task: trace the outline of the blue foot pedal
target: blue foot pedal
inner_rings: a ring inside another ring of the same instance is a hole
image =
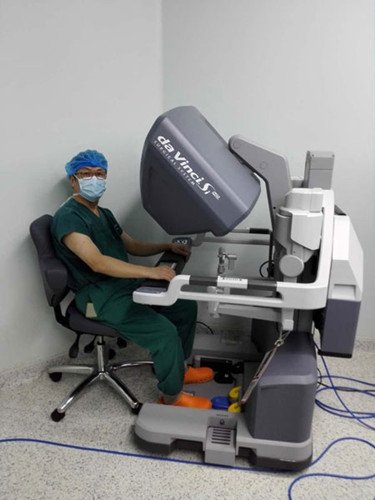
[[[218,397],[213,397],[211,400],[213,409],[223,410],[227,410],[230,404],[227,397],[225,396],[216,396]]]

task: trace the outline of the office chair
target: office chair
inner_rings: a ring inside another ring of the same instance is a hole
[[[115,351],[109,350],[104,340],[105,337],[117,338],[119,347],[126,346],[126,341],[118,331],[95,320],[87,319],[76,307],[73,298],[64,315],[61,308],[61,301],[66,297],[70,290],[67,284],[68,280],[68,272],[66,266],[57,257],[53,245],[50,230],[52,215],[43,215],[31,223],[30,232],[33,242],[36,248],[45,291],[48,303],[53,308],[57,322],[68,329],[76,333],[77,337],[69,352],[70,357],[77,357],[78,353],[79,339],[82,334],[94,335],[94,340],[86,346],[85,351],[89,352],[96,347],[96,362],[95,366],[85,365],[65,365],[47,368],[51,379],[56,382],[60,380],[63,373],[73,373],[87,376],[62,402],[51,414],[51,419],[57,422],[63,419],[66,411],[88,386],[99,380],[107,382],[129,405],[135,414],[139,413],[142,405],[122,381],[114,374],[118,369],[146,365],[153,366],[153,361],[131,361],[120,364],[110,364],[109,360]]]

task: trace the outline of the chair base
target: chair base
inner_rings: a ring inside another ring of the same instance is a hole
[[[146,361],[131,361],[111,366],[108,362],[108,355],[105,342],[102,337],[98,337],[96,348],[97,350],[97,362],[95,366],[81,365],[65,365],[52,367],[47,370],[52,380],[59,381],[62,373],[70,373],[84,375],[88,375],[62,402],[51,414],[51,417],[56,423],[64,418],[66,410],[74,403],[87,387],[98,381],[104,381],[112,387],[126,402],[135,414],[139,413],[142,404],[134,395],[124,382],[117,377],[114,372],[125,368],[148,365],[153,367],[153,362],[148,360]]]

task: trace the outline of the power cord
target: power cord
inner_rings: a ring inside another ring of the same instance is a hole
[[[0,439],[0,444],[21,442],[47,445],[81,451],[93,452],[121,456],[134,458],[138,458],[182,464],[191,465],[198,465],[202,466],[220,468],[250,472],[263,472],[269,474],[290,474],[290,471],[280,470],[274,470],[236,466],[229,466],[212,464],[201,462],[147,455],[97,448],[87,447],[39,439],[23,438],[9,438],[7,439]],[[290,484],[288,491],[288,499],[293,500],[291,492],[296,483],[308,477],[326,477],[353,480],[366,480],[375,478],[375,474],[364,476],[346,476],[324,473],[312,473],[299,476]],[[336,440],[330,444],[310,466],[311,467],[317,464],[332,447],[339,442],[351,440],[364,443],[375,449],[375,445],[363,439],[352,437],[344,437]]]
[[[315,401],[318,407],[331,414],[340,417],[353,419],[371,430],[375,430],[375,427],[363,422],[364,419],[375,418],[375,413],[369,412],[351,411],[340,396],[338,391],[349,392],[356,392],[375,398],[374,389],[367,389],[363,390],[352,387],[344,386],[335,386],[333,379],[337,379],[349,381],[364,385],[368,387],[375,387],[375,384],[347,377],[331,375],[324,357],[321,354],[321,358],[327,374],[323,376],[318,368],[319,375],[318,388],[316,394],[320,393],[327,390],[333,390],[336,396],[342,405],[344,409],[336,408],[329,405],[316,398]],[[296,478],[290,485],[288,491],[288,499],[292,500],[292,490],[296,483],[309,477],[325,477],[348,480],[366,480],[375,478],[375,474],[364,476],[347,476],[338,474],[322,473],[311,473],[304,474]],[[351,440],[364,443],[375,450],[375,445],[364,439],[352,437],[345,437],[336,440],[331,443],[316,460],[311,463],[310,467],[313,467],[328,451],[333,446],[339,442]],[[321,380],[327,377],[331,385],[324,384]]]
[[[364,419],[375,418],[375,412],[370,412],[352,411],[347,416],[347,410],[338,408],[331,406],[316,398],[316,402],[317,406],[327,412],[339,417],[352,419],[354,414],[358,418]],[[357,393],[369,396],[375,398],[375,390],[367,389],[361,390],[361,389],[345,386],[335,386],[336,391],[351,392]],[[361,384],[371,386],[375,386],[375,384],[372,384],[355,379],[346,377],[334,376],[331,375],[331,380],[336,379],[347,380],[355,382]],[[321,389],[317,390],[317,394],[327,390],[332,390],[332,386],[321,383],[319,384],[323,387]],[[370,426],[372,430],[375,428]]]
[[[350,480],[367,480],[375,478],[375,474],[364,476],[348,476],[336,474],[324,473],[310,473],[308,474],[304,474],[296,478],[290,485],[288,491],[288,499],[292,500],[292,490],[296,483],[300,481],[309,477],[326,477],[339,479]],[[348,440],[361,442],[372,447],[375,451],[375,445],[366,440],[358,438],[352,437],[346,437],[335,440],[331,443],[321,454],[316,460],[311,463],[310,467],[312,467],[321,460],[324,455],[336,444],[343,441],[348,441]]]
[[[214,332],[212,328],[205,323],[201,321],[196,321],[197,326],[198,324],[203,326],[207,329],[208,329],[211,334],[214,335]]]
[[[357,379],[347,377],[339,376],[335,376],[331,375],[332,380],[333,379],[335,378],[339,379],[353,381],[362,384],[373,386],[375,387],[375,384],[368,383]],[[336,390],[340,391],[351,392],[356,392],[359,390],[358,389],[351,387],[341,386],[337,386],[336,384]],[[318,386],[326,387],[331,389],[332,387],[331,385],[323,384],[322,379],[328,377],[323,375],[322,376],[320,369],[318,368],[319,379],[318,382]],[[371,393],[375,393],[375,389],[368,389],[361,392]]]
[[[270,278],[273,274],[273,269],[274,263],[273,259],[272,261],[267,260],[261,264],[258,271],[261,277],[266,278]],[[266,277],[263,273],[263,269],[265,265],[267,265],[268,264],[267,271],[267,275]]]
[[[342,386],[336,387],[333,381],[333,379],[347,380],[355,382],[366,386],[375,388],[375,384],[347,377],[331,375],[324,356],[320,355],[327,375],[320,375],[320,380],[327,377],[331,385],[329,386],[320,382],[321,388],[317,390],[316,395],[327,390],[333,390],[337,398],[343,407],[343,409],[333,407],[321,401],[317,397],[315,401],[317,406],[331,414],[344,418],[348,418],[357,420],[361,424],[371,430],[375,430],[375,427],[363,421],[363,420],[368,419],[375,418],[375,412],[363,412],[350,410],[339,394],[339,391],[358,392],[356,393],[364,394],[371,397],[375,397],[374,390],[370,389],[363,390],[352,387]]]

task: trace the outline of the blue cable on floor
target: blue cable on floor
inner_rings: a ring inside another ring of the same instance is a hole
[[[184,464],[223,468],[237,470],[257,472],[264,472],[277,474],[288,473],[291,471],[271,470],[265,469],[235,466],[229,466],[193,461],[148,455],[139,454],[98,448],[94,448],[68,444],[44,440],[29,438],[7,438],[5,439],[0,439],[0,444],[10,442],[27,442],[50,445],[60,447],[78,450],[81,451],[87,451],[110,454],[136,458],[140,458]]]
[[[288,499],[292,500],[291,492],[296,483],[303,479],[310,477],[326,477],[339,479],[350,480],[364,480],[375,479],[375,473],[367,476],[348,476],[336,474],[324,473],[307,473],[309,474],[304,474],[296,478],[290,485],[288,491]],[[323,456],[327,453],[330,448],[339,442],[349,440],[362,442],[370,446],[375,450],[375,445],[366,440],[360,438],[350,437],[343,437],[345,438],[340,438],[332,442],[321,454],[318,458],[311,463],[310,467],[314,466],[314,465],[320,461]]]
[[[43,444],[82,451],[86,451],[116,455],[136,458],[140,458],[192,465],[196,465],[252,472],[265,472],[269,474],[291,474],[291,471],[262,469],[236,466],[228,466],[212,464],[201,462],[176,459],[146,455],[96,448],[87,447],[56,442],[29,438],[9,438],[0,440],[0,444],[10,442],[25,442]],[[311,473],[298,476],[290,485],[288,491],[288,498],[292,500],[291,491],[295,484],[301,480],[310,477],[325,477],[355,480],[360,480],[375,479],[375,474],[367,476],[346,476],[324,473]],[[312,466],[319,462],[324,455],[328,452],[330,448],[339,442],[350,440],[363,442],[375,449],[375,445],[363,439],[352,437],[346,437],[338,439],[331,443],[311,465]]]
[[[324,387],[317,390],[316,394],[326,390],[333,390],[337,398],[340,402],[344,409],[334,408],[322,402],[316,398],[316,403],[320,408],[329,413],[340,417],[354,419],[364,426],[371,430],[375,430],[375,427],[370,425],[363,421],[364,419],[375,418],[375,412],[359,412],[350,410],[338,393],[338,389],[333,382],[333,378],[348,380],[368,386],[375,387],[375,384],[347,377],[340,377],[331,375],[324,357],[321,354],[321,358],[327,374],[321,378],[328,378],[330,382],[331,386]],[[368,396],[375,397],[370,390],[362,390],[355,388],[345,387],[340,387],[341,390],[348,390],[352,392],[357,392]]]
[[[258,472],[264,472],[276,474],[288,474],[293,473],[290,471],[253,468],[212,464],[201,462],[138,454],[113,450],[86,447],[44,440],[25,438],[11,438],[7,439],[0,439],[0,443],[15,442],[29,442],[49,445],[83,451],[87,451],[138,458],[143,458],[147,459],[192,465],[196,465],[245,471]],[[339,400],[345,409],[343,410],[332,407],[316,399],[316,403],[320,408],[329,413],[341,417],[354,419],[358,421],[363,425],[371,430],[375,430],[375,428],[362,421],[365,419],[374,418],[375,414],[371,412],[362,412],[350,410],[339,395],[337,390],[345,390],[362,393],[370,396],[375,397],[369,390],[360,390],[355,388],[345,387],[334,387],[333,378],[352,381],[375,388],[375,384],[373,384],[350,378],[331,375],[326,364],[325,359],[321,356],[327,375],[320,378],[328,378],[332,387],[324,387],[317,390],[317,394],[325,390],[332,389]],[[346,476],[337,474],[323,473],[309,473],[299,476],[293,480],[288,489],[288,498],[292,500],[292,490],[296,483],[308,477],[325,477],[348,480],[367,480],[375,478],[375,474],[364,476]],[[348,440],[361,442],[369,446],[375,450],[375,445],[364,439],[353,437],[345,437],[337,439],[327,446],[320,456],[311,463],[310,467],[316,465],[331,448],[339,442]],[[344,414],[349,412],[349,416]]]
[[[352,381],[366,386],[375,387],[375,384],[351,378],[331,375],[324,357],[320,355],[325,368],[327,375],[321,376],[321,378],[328,378],[330,382],[331,386],[324,387],[317,390],[316,394],[326,390],[333,390],[336,396],[345,409],[335,408],[326,404],[316,398],[315,402],[320,408],[329,413],[344,418],[348,418],[356,420],[361,424],[371,430],[375,430],[375,427],[363,422],[364,419],[375,418],[375,412],[363,412],[350,410],[338,393],[339,390],[361,393],[371,397],[375,397],[371,390],[362,390],[345,386],[336,387],[332,379],[338,379]],[[348,480],[366,480],[375,478],[375,474],[364,476],[346,476],[337,474],[323,473],[311,473],[301,475],[292,482],[288,490],[288,499],[292,500],[291,492],[296,483],[303,479],[310,477],[325,477]],[[332,442],[316,460],[311,463],[310,467],[314,466],[328,451],[332,446],[340,441],[352,440],[362,442],[370,446],[375,450],[375,445],[364,439],[349,437],[343,437]]]
[[[351,414],[347,415],[347,410],[334,407],[327,404],[317,399],[315,400],[317,406],[331,414],[339,417],[352,419],[353,417]],[[336,390],[339,390],[357,393],[369,396],[375,398],[374,390],[366,389],[359,389],[347,386],[336,386]],[[362,419],[375,418],[375,412],[365,411],[351,411],[354,415],[359,417]],[[375,384],[368,383],[357,379],[339,376],[335,376],[331,375],[331,379],[337,379],[346,380],[358,383],[369,386],[375,387]],[[316,391],[316,394],[328,390],[332,390],[332,387],[325,386],[321,388]],[[321,379],[329,377],[327,376],[321,376]]]

